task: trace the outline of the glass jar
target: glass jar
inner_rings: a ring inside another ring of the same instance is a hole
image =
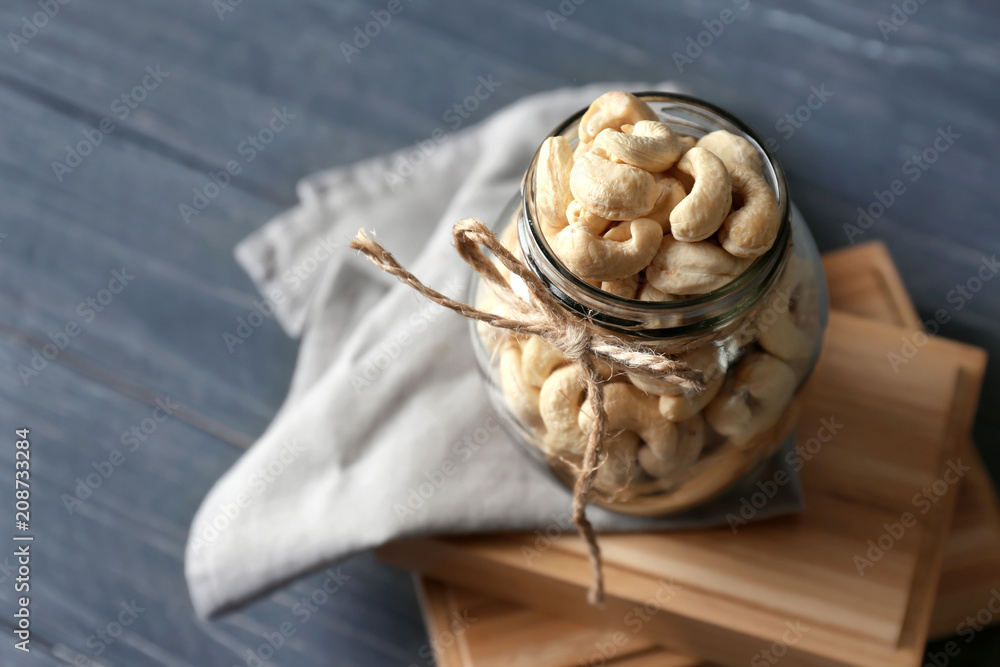
[[[528,265],[563,307],[587,320],[589,325],[626,340],[641,341],[704,372],[705,388],[700,392],[678,390],[676,385],[608,366],[601,371],[608,380],[605,391],[615,403],[608,408],[610,426],[589,500],[614,511],[637,515],[669,514],[703,503],[729,488],[775,452],[792,431],[798,415],[798,396],[817,359],[827,315],[826,288],[817,248],[799,212],[790,202],[782,169],[749,125],[722,109],[689,96],[653,92],[637,93],[674,132],[695,139],[720,128],[747,139],[761,155],[764,178],[777,196],[781,222],[776,242],[733,281],[709,293],[670,301],[646,301],[614,295],[572,273],[551,249],[535,216],[535,157],[524,176],[520,193],[512,198],[494,229],[506,247]],[[571,489],[582,461],[589,411],[580,368],[536,336],[518,336],[480,324],[472,324],[474,345],[495,409],[517,441]],[[473,301],[480,309],[499,310],[495,297],[476,275],[471,286]],[[550,136],[564,135],[575,150],[583,109],[564,121]],[[511,283],[517,293],[524,284],[514,275]],[[670,456],[657,455],[667,442]]]

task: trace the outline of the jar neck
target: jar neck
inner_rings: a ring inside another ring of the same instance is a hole
[[[565,307],[600,328],[610,332],[657,340],[676,339],[717,330],[741,319],[761,303],[783,269],[791,249],[790,210],[783,171],[760,137],[743,121],[722,109],[692,97],[677,94],[650,92],[634,94],[647,103],[674,132],[696,138],[713,131],[722,129],[744,137],[759,150],[764,168],[764,178],[775,191],[780,209],[781,222],[775,243],[737,278],[720,288],[705,294],[669,302],[648,302],[616,296],[591,285],[575,275],[561,262],[548,244],[535,213],[535,174],[538,154],[534,157],[522,181],[518,229],[522,252],[528,265],[547,287],[551,295]],[[565,136],[574,150],[578,141],[578,122],[587,109],[581,109],[553,131],[550,136]]]

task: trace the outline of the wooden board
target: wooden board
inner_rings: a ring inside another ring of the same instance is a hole
[[[934,639],[956,635],[959,624],[968,616],[980,610],[989,598],[991,589],[1000,585],[1000,506],[987,470],[973,442],[969,438],[963,442],[962,455],[972,468],[961,484],[951,528],[945,546],[943,566],[937,588],[929,634]],[[824,266],[830,286],[831,308],[901,325],[913,331],[922,330],[923,325],[886,247],[879,241],[824,255]],[[971,420],[976,408],[976,397],[983,380],[983,368],[978,355],[961,357],[968,395],[963,402],[964,417]]]
[[[773,522],[741,530],[738,540],[727,530],[675,535],[605,536],[610,600],[603,613],[581,604],[587,574],[577,539],[566,536],[528,567],[518,548],[532,543],[523,536],[418,540],[385,548],[380,554],[388,560],[555,614],[596,625],[624,632],[625,645],[612,644],[616,659],[644,659],[651,650],[661,662],[667,655],[650,648],[646,640],[656,641],[725,663],[744,664],[784,632],[782,621],[802,621],[811,630],[787,650],[797,664],[916,665],[922,654],[943,551],[941,542],[958,492],[949,492],[861,579],[848,553],[863,552],[867,539],[878,539],[883,521],[894,521],[910,506],[912,491],[936,479],[957,443],[966,439],[985,359],[976,349],[939,340],[930,340],[898,374],[888,371],[887,354],[894,351],[906,329],[890,327],[847,314],[834,313],[825,356],[817,372],[800,431],[827,407],[839,409],[859,431],[825,450],[823,466],[805,466],[802,476],[811,510],[801,518]],[[913,328],[916,318],[883,248],[877,246],[835,255],[827,262],[832,282],[845,274],[845,294],[866,291],[865,282],[895,296],[895,317],[884,318]],[[645,601],[655,576],[668,574],[686,588],[639,628],[624,628],[630,608]],[[543,615],[503,605],[494,622],[521,618],[522,629],[539,638]],[[876,316],[876,300],[844,297],[838,290],[831,299],[836,307],[846,299],[868,317]],[[513,664],[564,664],[563,657],[513,660],[509,642],[499,655]],[[460,600],[463,593],[430,587],[426,600],[437,610],[441,599]],[[455,644],[470,658],[480,632],[472,627]],[[585,652],[601,645],[600,635],[584,633],[573,650]],[[861,397],[877,387],[888,420]],[[955,614],[968,600],[958,596],[949,600],[949,614]],[[976,539],[956,552],[982,556]],[[492,600],[472,597],[464,602],[488,610]],[[908,441],[907,457],[885,442]],[[903,416],[914,401],[925,402],[921,412]],[[892,389],[906,375],[910,395]],[[479,652],[479,662],[455,662],[475,666],[498,655]],[[930,408],[927,401],[934,392],[946,407]],[[857,265],[865,261],[876,267],[887,263],[889,272]],[[524,642],[529,653],[548,642]],[[970,536],[976,531],[961,521],[956,525]],[[922,383],[938,372],[937,388]],[[851,387],[852,396],[838,398],[836,391]],[[988,596],[982,597],[965,612],[980,608]],[[911,393],[915,382],[922,385],[919,399]],[[937,429],[935,443],[926,428]]]
[[[430,637],[446,636],[455,614],[477,619],[452,642],[435,643],[438,664],[444,667],[492,667],[496,665],[530,665],[534,667],[558,667],[601,662],[594,657],[607,657],[607,664],[619,667],[643,663],[685,666],[702,664],[697,659],[680,656],[637,640],[619,648],[608,631],[581,625],[455,586],[416,577]],[[945,546],[944,563],[938,586],[930,630],[931,638],[950,637],[965,617],[980,610],[991,589],[1000,585],[1000,521],[994,489],[974,447],[969,447],[967,454],[973,469],[961,485],[951,531]],[[825,256],[824,263],[831,286],[831,303],[836,309],[915,328],[921,324],[884,245],[875,242]],[[616,646],[615,656],[606,656],[601,648]]]

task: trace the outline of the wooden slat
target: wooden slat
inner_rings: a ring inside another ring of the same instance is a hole
[[[642,631],[683,651],[721,661],[740,662],[780,635],[784,621],[802,619],[817,627],[789,650],[799,659],[834,665],[897,664],[914,646],[895,647],[905,626],[910,587],[917,570],[919,543],[934,517],[947,510],[949,495],[926,513],[862,580],[850,555],[863,553],[868,539],[878,539],[884,522],[892,522],[911,507],[910,496],[943,475],[942,460],[951,457],[959,435],[947,432],[952,394],[958,368],[950,359],[957,344],[932,339],[910,363],[904,386],[920,388],[902,395],[884,356],[897,345],[899,329],[833,312],[823,358],[810,384],[799,432],[804,441],[830,413],[853,431],[824,452],[823,464],[805,467],[802,477],[811,511],[794,521],[772,522],[742,529],[736,537],[727,529],[675,535],[605,536],[608,590],[623,606],[646,598],[657,579],[671,576],[690,588]],[[567,536],[527,567],[519,549],[533,540],[515,539],[420,540],[382,550],[391,562],[408,565],[428,574],[583,620],[616,623],[613,609],[596,616],[572,602],[589,584],[589,571],[577,540]],[[798,592],[817,583],[827,583],[826,595],[800,598]],[[720,646],[717,640],[721,624],[733,641]],[[559,581],[560,596],[540,584]],[[830,607],[817,618],[816,599]],[[718,562],[719,568],[702,567],[705,558]],[[907,443],[904,457],[895,443]],[[837,464],[851,459],[853,469]],[[879,465],[879,460],[896,464],[890,468]]]
[[[825,264],[831,284],[831,300],[834,307],[850,305],[867,316],[919,327],[919,321],[908,300],[884,246],[872,244],[854,250],[836,254],[826,259]],[[673,575],[685,579],[695,576],[684,570],[693,565],[718,572],[721,579],[717,583],[719,592],[732,590],[733,582],[726,579],[726,573],[734,566],[711,562],[722,557],[711,549],[685,554],[676,550],[691,547],[690,539],[679,545],[675,544],[664,564],[658,566],[655,561],[642,565],[651,555],[661,560],[666,557],[663,549],[647,548],[644,543],[656,544],[656,536],[622,536],[606,540],[605,555],[618,563],[629,563],[629,570],[637,569],[668,571]],[[925,540],[923,547],[928,553],[923,558],[925,566],[911,571],[914,580],[902,579],[896,583],[907,590],[913,587],[914,593],[905,597],[906,618],[911,620],[898,628],[905,647],[896,658],[900,664],[914,664],[921,654],[931,607],[930,602],[937,588],[935,559],[939,559],[942,551],[935,548],[934,540]],[[536,635],[533,642],[525,641],[520,644],[531,647],[547,643],[557,644],[568,650],[566,644],[580,646],[561,631],[545,632],[553,618],[511,605],[506,613],[529,614]],[[963,405],[975,405],[974,394],[982,375],[982,359],[980,354],[957,347],[952,350],[960,354],[968,353],[965,358],[971,375],[964,382],[974,395],[961,397]],[[834,504],[829,515],[825,514],[827,497],[819,506],[811,502],[810,513],[817,516],[816,525],[844,523],[839,519],[845,512]],[[488,649],[493,645],[470,634],[463,643],[463,650],[469,655],[481,650],[488,660],[496,655]],[[788,546],[779,554],[783,560],[772,565],[779,572],[812,560],[800,554],[787,554]],[[850,586],[859,579],[855,575],[838,581],[833,598],[845,595],[870,600],[862,590],[850,591]],[[806,469],[813,480],[829,472],[830,458],[824,457],[824,467],[813,466]],[[994,551],[992,558],[980,547],[978,555],[997,572],[997,558]],[[823,555],[828,557],[835,544],[828,536],[816,540],[823,545]],[[966,493],[961,496],[967,503],[972,496],[969,491],[983,488],[968,484],[982,478],[973,477],[965,483]],[[832,595],[828,592],[813,593],[812,605],[820,605]],[[985,532],[993,538],[986,546],[997,543],[1000,532],[995,523]],[[982,590],[983,581],[965,580],[966,591]],[[752,554],[741,550],[724,556],[736,560],[752,558]],[[758,597],[763,598],[769,594],[765,573],[757,573],[764,577]],[[967,425],[971,417],[969,409],[957,413],[959,421]],[[945,525],[950,511],[935,512],[938,522]],[[840,458],[857,460],[857,452],[851,453],[849,446]],[[873,597],[881,603],[885,601],[884,595],[892,593],[889,587]],[[878,522],[864,529],[877,536],[880,528]],[[981,600],[974,606],[966,606],[965,612],[975,612],[982,604]],[[502,609],[491,617],[495,622],[506,615]],[[560,663],[539,660],[528,664],[547,665]],[[884,295],[881,299],[870,297],[869,289]],[[891,556],[891,551],[879,566],[892,567],[887,559]],[[855,630],[869,623],[871,619],[861,619]],[[471,660],[460,664],[472,667],[481,663]],[[778,539],[782,529],[779,525],[773,539]],[[858,524],[853,514],[848,526]],[[953,501],[957,494],[949,494],[947,498]],[[951,424],[952,429],[960,428],[962,424]],[[878,497],[865,495],[868,501]],[[849,560],[850,552],[841,555]],[[935,620],[939,627],[944,621]],[[985,496],[991,495],[987,486]],[[901,549],[901,542],[893,550]],[[808,589],[800,592],[810,595]]]
[[[165,421],[132,453],[121,442],[122,434],[151,416],[152,408],[55,364],[40,375],[26,392],[13,369],[23,351],[0,337],[0,436],[7,444],[0,448],[0,464],[11,473],[0,478],[0,498],[14,498],[13,429],[28,426],[31,430],[32,452],[32,629],[39,642],[39,665],[44,663],[46,653],[71,665],[78,654],[96,659],[93,634],[118,618],[121,603],[135,601],[144,610],[120,640],[107,647],[95,665],[225,665],[243,662],[243,649],[255,648],[287,621],[296,634],[275,656],[279,665],[326,666],[333,651],[356,664],[400,664],[412,658],[401,646],[420,646],[421,624],[404,574],[375,563],[369,555],[342,565],[342,573],[351,578],[306,620],[301,601],[322,587],[326,574],[312,575],[223,620],[201,621],[194,616],[183,575],[183,555],[190,520],[211,484],[234,462],[240,451],[174,418]],[[73,496],[79,479],[95,474],[115,449],[125,458],[72,515],[66,510],[63,495]],[[9,577],[0,586],[0,613],[11,620],[16,595]],[[1,653],[0,665],[35,664],[6,658],[10,654]],[[0,566],[9,567],[15,561],[6,548]],[[11,635],[5,631],[4,651],[9,648]]]
[[[226,192],[227,204],[216,209],[226,233],[213,240],[202,230],[185,226],[176,215],[181,191],[165,189],[163,184],[196,173],[146,151],[139,151],[111,133],[91,157],[92,162],[108,161],[90,177],[80,172],[61,185],[52,180],[46,166],[16,160],[30,150],[60,148],[53,129],[78,132],[85,126],[0,86],[0,103],[9,121],[25,128],[24,136],[0,133],[0,190],[6,209],[0,278],[6,286],[0,296],[0,319],[16,330],[43,340],[74,323],[80,327],[67,349],[134,383],[210,414],[214,420],[249,438],[266,427],[284,393],[297,347],[270,317],[231,355],[222,334],[235,331],[238,317],[247,317],[257,297],[248,279],[228,256],[241,233],[240,227],[221,218],[277,211],[273,205],[235,190]],[[80,304],[107,286],[113,272],[124,269],[136,278],[102,310],[81,315]],[[112,199],[95,195],[101,188],[91,179],[116,178],[130,196]],[[161,183],[142,183],[142,175],[152,168],[160,174]],[[29,364],[33,353],[30,345],[18,364]],[[143,220],[143,224],[121,227],[123,220]],[[244,222],[242,234],[252,229]]]
[[[979,611],[989,598],[991,589],[1000,584],[1000,511],[991,480],[974,444],[970,440],[960,454],[973,467],[961,487],[951,528],[943,556],[944,565],[934,598],[934,610],[929,631],[930,636],[940,638],[956,634],[966,617]],[[870,243],[858,247],[827,254],[824,258],[824,267],[831,285],[831,307],[858,313],[872,318],[901,324],[913,331],[922,330],[923,324],[884,244]],[[983,381],[983,368],[974,357],[961,358],[967,378],[966,389],[976,394]],[[960,418],[969,419],[975,411],[975,400],[962,401],[966,412]]]

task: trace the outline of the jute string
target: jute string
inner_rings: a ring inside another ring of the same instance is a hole
[[[363,253],[380,269],[394,276],[428,299],[461,315],[516,334],[539,336],[560,351],[570,361],[579,363],[595,415],[581,467],[574,484],[572,507],[573,522],[587,545],[594,578],[587,599],[594,605],[601,605],[605,597],[601,554],[594,529],[585,512],[587,501],[599,463],[607,422],[603,388],[606,380],[597,370],[598,361],[603,361],[642,375],[672,382],[685,389],[701,391],[703,383],[702,373],[668,357],[661,350],[598,331],[585,319],[571,312],[558,303],[535,274],[502,245],[495,235],[480,221],[469,218],[459,222],[452,228],[457,252],[489,286],[506,307],[506,314],[489,313],[452,299],[425,285],[399,264],[392,254],[360,229],[349,247]],[[516,294],[510,283],[481,249],[488,249],[503,266],[524,281],[530,298],[526,301]]]

